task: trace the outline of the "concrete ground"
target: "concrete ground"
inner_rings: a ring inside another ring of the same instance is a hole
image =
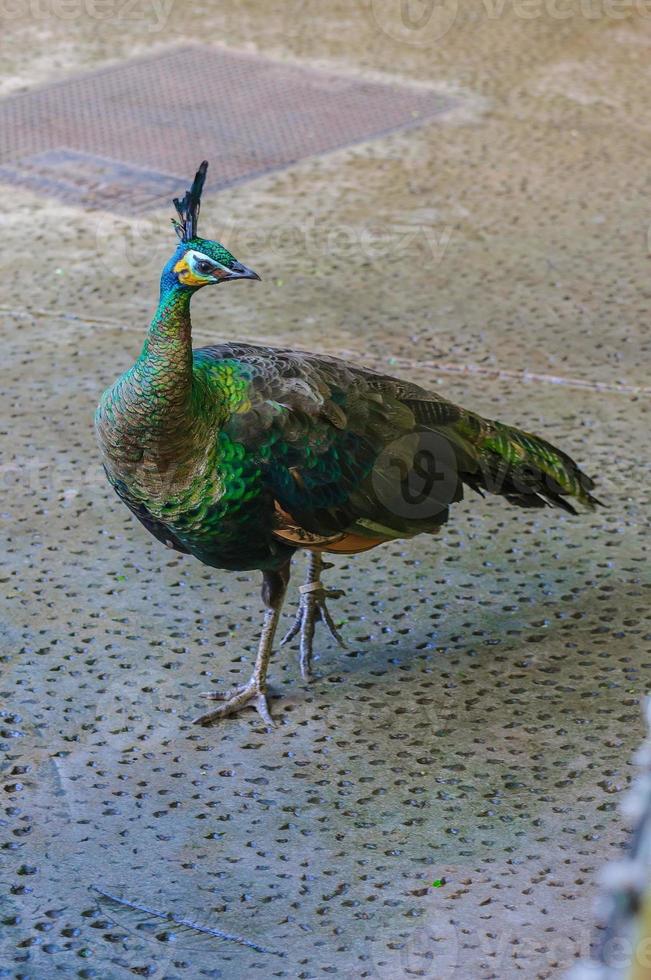
[[[398,544],[338,562],[329,579],[348,591],[335,609],[350,647],[344,653],[322,634],[316,682],[301,683],[294,649],[278,653],[270,671],[278,729],[268,736],[253,713],[205,731],[190,726],[204,688],[248,677],[260,613],[256,575],[217,573],[161,548],[111,495],[100,472],[90,423],[99,393],[135,356],[155,302],[158,271],[173,248],[168,206],[138,221],[78,209],[3,187],[0,316],[2,323],[2,657],[0,731],[3,761],[1,977],[241,977],[468,978],[557,977],[590,947],[597,869],[619,853],[627,834],[617,808],[642,729],[639,705],[651,668],[648,552],[649,404],[649,114],[651,13],[642,2],[453,2],[401,11],[397,0],[227,4],[31,2],[16,12],[8,0],[0,8],[2,94],[190,39],[434,86],[458,97],[459,109],[433,124],[322,157],[205,199],[203,233],[219,235],[265,278],[260,286],[208,291],[195,301],[196,340],[253,338],[350,355],[443,390],[456,401],[544,434],[576,456],[593,475],[608,509],[575,518],[553,512],[516,512],[497,500],[466,499],[439,538]],[[94,886],[125,900],[244,937],[267,952],[98,900]]]

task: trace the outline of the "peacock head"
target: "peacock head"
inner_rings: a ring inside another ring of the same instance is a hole
[[[172,220],[180,241],[176,251],[163,270],[161,285],[163,291],[178,285],[193,292],[204,286],[241,279],[261,279],[254,271],[240,262],[219,242],[197,237],[197,228],[201,196],[208,166],[207,161],[203,161],[196,174],[191,188],[182,200],[173,200],[179,218]]]

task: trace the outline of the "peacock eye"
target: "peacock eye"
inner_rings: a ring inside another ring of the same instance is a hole
[[[210,262],[205,260],[201,260],[197,262],[197,269],[200,273],[205,274],[210,273],[213,268],[213,264]]]

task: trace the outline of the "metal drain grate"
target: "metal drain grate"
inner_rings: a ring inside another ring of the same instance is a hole
[[[426,90],[367,82],[247,55],[194,45],[122,64],[0,101],[0,180],[86,206],[125,212],[156,206],[169,191],[177,191],[203,157],[210,159],[209,188],[214,190],[291,164],[303,158],[429,120],[452,106],[451,100]]]

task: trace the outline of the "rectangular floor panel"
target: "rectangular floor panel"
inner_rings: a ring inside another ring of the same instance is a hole
[[[202,157],[211,161],[207,189],[214,190],[290,165],[300,160],[396,130],[425,123],[451,107],[453,101],[427,89],[377,83],[274,61],[265,58],[197,45],[170,50],[157,55],[120,64],[0,100],[0,180],[74,203],[126,213],[157,206],[163,196],[189,179]]]

